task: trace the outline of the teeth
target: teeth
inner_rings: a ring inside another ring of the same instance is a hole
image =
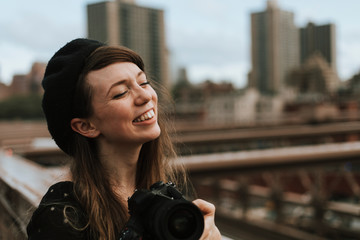
[[[151,111],[145,113],[133,121],[135,122],[139,122],[147,120],[153,118],[155,114],[153,110],[149,110]]]

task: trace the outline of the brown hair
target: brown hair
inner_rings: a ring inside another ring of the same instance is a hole
[[[95,140],[85,137],[79,134],[75,134],[71,144],[74,155],[74,159],[71,169],[72,176],[74,184],[74,191],[78,199],[88,216],[88,224],[83,227],[88,227],[90,231],[90,235],[97,239],[104,240],[113,240],[119,237],[119,233],[124,226],[128,218],[128,213],[127,206],[120,201],[118,197],[112,190],[110,182],[105,170],[98,156],[97,148]],[[173,164],[176,156],[171,140],[168,133],[167,111],[162,111],[160,104],[159,107],[159,125],[161,129],[161,133],[160,137],[142,145],[137,165],[136,178],[136,188],[147,188],[156,181],[173,181],[181,188],[186,185],[186,177],[185,172],[182,166]],[[88,117],[92,114],[91,99],[91,87],[87,84],[86,79],[87,74],[91,71],[100,69],[117,62],[131,62],[137,65],[141,70],[145,72],[143,61],[138,54],[129,49],[122,47],[103,46],[95,50],[88,58],[82,73],[77,84],[73,112],[79,117],[84,118]],[[168,99],[160,96],[160,99]],[[157,87],[153,87],[158,91]]]

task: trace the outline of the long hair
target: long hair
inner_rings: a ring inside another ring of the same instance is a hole
[[[113,192],[109,178],[103,165],[98,155],[96,140],[88,138],[76,133],[72,140],[72,144],[74,155],[74,160],[71,168],[71,172],[74,184],[74,191],[78,199],[88,216],[88,222],[84,228],[89,228],[90,234],[96,239],[105,240],[114,240],[119,237],[119,233],[124,226],[129,216],[128,215],[127,205],[120,201],[118,196]],[[186,175],[184,169],[181,165],[175,165],[174,160],[176,156],[167,128],[170,125],[167,119],[168,112],[162,110],[161,104],[159,104],[159,117],[158,122],[162,132],[158,138],[147,143],[143,144],[139,156],[136,173],[136,188],[147,188],[156,181],[172,181],[178,184],[181,188],[186,185]],[[140,56],[131,50],[123,47],[117,47],[105,46],[97,49],[91,54],[87,60],[83,71],[76,87],[76,93],[74,102],[73,111],[78,117],[85,118],[91,116],[93,110],[91,104],[92,90],[90,85],[86,81],[87,74],[91,71],[101,69],[111,64],[118,62],[130,62],[135,64],[145,73],[144,64]],[[151,83],[155,90],[159,91],[158,87]],[[159,99],[168,99],[160,94]]]

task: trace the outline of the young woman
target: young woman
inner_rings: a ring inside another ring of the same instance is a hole
[[[135,189],[146,189],[156,181],[175,182],[182,190],[186,185],[186,177],[182,168],[172,162],[176,156],[166,129],[167,125],[164,112],[158,102],[158,97],[153,87],[153,83],[147,78],[142,59],[135,52],[123,47],[110,47],[96,41],[87,39],[76,39],[63,46],[49,61],[42,84],[44,89],[43,108],[47,120],[49,131],[57,144],[63,151],[73,158],[70,178],[51,186],[33,215],[27,229],[29,240],[44,239],[89,239],[112,240],[118,239],[122,230],[129,218],[127,200],[133,193]],[[215,209],[213,205],[203,200],[198,199],[192,202],[198,206],[204,216],[204,232],[200,239],[222,239],[214,221]]]

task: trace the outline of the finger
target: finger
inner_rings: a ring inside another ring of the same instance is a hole
[[[212,204],[208,202],[201,199],[197,199],[192,202],[200,209],[200,211],[205,215],[214,215],[215,213],[215,206]]]

